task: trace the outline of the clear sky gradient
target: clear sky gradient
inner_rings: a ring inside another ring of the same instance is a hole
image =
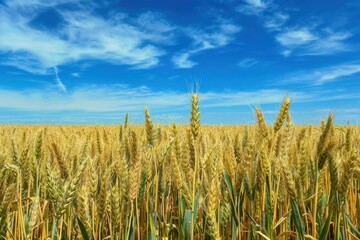
[[[315,1],[275,0],[246,0],[242,1],[220,0],[197,1],[193,0],[127,0],[111,1],[51,0],[0,0],[0,123],[116,124],[122,121],[124,114],[129,112],[132,123],[142,123],[144,106],[148,106],[154,121],[167,124],[174,122],[185,124],[189,122],[190,93],[193,85],[199,85],[202,119],[203,124],[252,124],[256,121],[253,110],[257,105],[262,108],[268,123],[273,123],[283,97],[289,96],[293,99],[292,112],[295,124],[317,124],[331,112],[335,112],[337,124],[358,124],[360,119],[360,0],[319,0]]]

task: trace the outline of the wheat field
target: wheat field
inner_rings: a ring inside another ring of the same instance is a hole
[[[360,239],[360,136],[358,127],[334,125],[334,115],[330,114],[327,120],[316,126],[294,126],[290,113],[291,99],[284,99],[274,125],[267,125],[260,107],[255,109],[257,124],[246,126],[201,126],[198,94],[192,94],[190,126],[167,126],[154,124],[146,107],[144,116],[145,122],[144,126],[130,125],[127,114],[124,123],[118,126],[96,126],[6,125],[0,126],[0,239],[219,239]]]

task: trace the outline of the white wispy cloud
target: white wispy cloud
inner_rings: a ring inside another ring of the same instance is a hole
[[[288,56],[292,54],[299,55],[327,55],[342,51],[350,50],[350,46],[345,41],[353,35],[347,32],[333,32],[332,30],[326,29],[314,30],[307,27],[302,27],[300,28],[293,28],[287,29],[276,35],[275,39],[283,48],[282,52],[284,56]]]
[[[191,68],[198,64],[197,63],[193,61],[189,60],[189,57],[193,54],[195,54],[199,51],[187,51],[189,52],[185,52],[177,54],[173,56],[172,60],[177,68]]]
[[[75,88],[70,88],[65,92],[60,92],[55,88],[18,90],[0,89],[0,108],[3,113],[0,117],[0,122],[5,123],[109,123],[119,123],[124,113],[129,112],[131,117],[131,122],[142,123],[144,118],[143,111],[145,106],[149,106],[154,120],[166,124],[175,122],[187,125],[189,118],[190,92],[152,90],[146,86],[132,87],[125,85],[89,85]],[[307,102],[331,101],[360,99],[359,93],[353,92],[337,92],[321,90],[297,91],[291,91],[279,88],[270,88],[250,91],[228,91],[220,90],[216,91],[200,92],[200,106],[204,123],[211,123],[215,124],[224,123],[233,124],[254,122],[254,115],[251,110],[253,106],[260,105],[266,108],[264,111],[269,122],[275,119],[280,103],[284,96],[291,96],[295,105]],[[304,114],[296,113],[298,109],[292,112],[301,120]],[[354,118],[343,118],[351,121]],[[350,110],[347,114],[356,112]]]
[[[332,66],[316,69],[300,72],[293,73],[287,76],[285,80],[281,81],[280,84],[297,84],[301,83],[303,84],[318,85],[322,85],[331,82],[343,80],[346,77],[352,76],[360,73],[360,63],[346,63],[348,64],[343,64]]]
[[[249,68],[259,63],[259,61],[255,59],[251,58],[247,58],[242,60],[237,64],[237,65],[243,68]]]
[[[159,58],[168,53],[163,49],[169,45],[177,44],[176,39],[178,33],[184,34],[192,39],[192,45],[186,50],[174,54],[172,60],[177,68],[190,68],[196,65],[195,61],[190,60],[191,56],[198,54],[202,51],[224,47],[230,43],[241,28],[231,23],[222,22],[201,30],[190,27],[186,28],[172,25],[159,13],[153,12],[145,12],[132,17],[125,13],[112,12],[109,18],[105,18],[93,12],[93,8],[86,5],[87,1],[75,0],[58,0],[47,2],[36,0],[17,0],[13,1],[7,0],[4,5],[0,5],[0,33],[6,33],[6,38],[0,38],[0,53],[8,55],[2,63],[36,74],[53,74],[53,67],[59,66],[83,60],[99,60],[111,63],[128,65],[134,68],[147,68],[155,66],[159,63]],[[40,13],[48,10],[50,7],[59,19],[59,26],[54,29],[49,29],[45,26],[38,27],[34,26],[33,21]],[[72,8],[67,8],[68,4],[72,4]]]
[[[6,5],[13,8],[13,7],[25,9],[27,8],[29,10],[35,9],[39,7],[45,7],[43,6],[50,7],[51,7],[66,3],[77,2],[81,2],[81,0],[55,0],[51,1],[33,0],[12,0],[10,1],[5,1]]]
[[[276,40],[282,45],[286,47],[294,47],[306,44],[313,41],[317,39],[317,37],[306,28],[301,28],[299,29],[292,29],[279,34],[276,36]]]
[[[345,31],[335,31],[328,27],[324,27],[311,23],[314,25],[304,26],[289,26],[288,21],[290,17],[289,11],[285,11],[283,7],[280,6],[273,1],[255,0],[245,0],[245,3],[239,6],[236,11],[246,15],[253,15],[257,17],[265,29],[274,33],[275,40],[282,46],[281,53],[286,57],[292,55],[326,55],[333,54],[338,52],[351,50],[351,46],[346,42],[352,35],[352,33]]]
[[[112,13],[110,18],[106,19],[92,12],[91,8],[73,6],[73,10],[61,6],[61,4],[79,4],[80,1],[58,0],[49,2],[36,0],[26,1],[6,1],[4,5],[0,5],[0,34],[7,37],[0,37],[0,53],[9,55],[3,64],[11,65],[24,70],[38,74],[51,74],[53,67],[81,60],[100,60],[116,64],[123,64],[141,68],[146,68],[154,66],[159,63],[159,57],[165,54],[162,45],[168,45],[173,36],[172,32],[175,28],[158,14],[147,12],[134,17],[119,13]],[[40,12],[48,10],[49,6],[56,11],[61,23],[57,29],[38,28],[31,23]]]
[[[118,111],[141,111],[146,104],[151,104],[153,108],[159,109],[184,105],[188,103],[188,94],[184,93],[153,91],[144,86],[131,88],[126,85],[91,85],[68,90],[66,93],[60,93],[55,88],[41,89],[30,89],[22,91],[18,90],[0,90],[0,101],[4,101],[8,97],[7,104],[0,102],[0,108],[31,111],[84,111],[95,112]]]
[[[278,11],[280,12],[275,11],[268,15],[263,17],[263,26],[267,29],[271,31],[278,31],[282,29],[282,28],[286,23],[290,17],[287,13],[282,12]]]
[[[15,90],[7,89],[0,89],[0,109],[32,111],[74,111],[97,112],[126,111],[141,112],[144,106],[148,105],[151,109],[169,111],[188,110],[188,104],[190,104],[190,92],[166,91],[160,91],[151,89],[145,86],[136,87],[132,87],[116,84],[118,85],[91,85],[73,88],[61,93],[54,88],[42,89]],[[289,91],[285,89],[274,88],[249,91],[218,91],[200,92],[201,105],[206,108],[246,106],[257,104],[279,104],[285,95],[289,95],[298,103],[304,102],[329,100],[324,91]],[[337,99],[343,99],[360,98],[360,96],[349,93],[329,96],[332,100]]]
[[[252,15],[257,17],[260,21],[264,28],[270,31],[277,31],[281,30],[286,23],[290,17],[287,13],[280,9],[278,5],[272,1],[256,0],[245,0],[243,5],[242,4],[236,8],[237,12],[247,15]]]
[[[71,76],[76,77],[77,78],[81,76],[81,73],[77,72],[73,72],[72,74],[71,72]]]
[[[248,3],[248,4],[258,8],[266,8],[267,4],[265,1],[261,0],[246,0],[244,1]]]
[[[247,15],[257,15],[257,16],[261,14],[270,6],[270,2],[268,2],[261,0],[245,0],[245,4],[242,5],[237,8],[237,11]]]
[[[234,24],[230,23],[222,23],[216,26],[212,26],[210,30],[200,30],[192,28],[185,29],[186,34],[191,38],[193,42],[190,50],[183,51],[174,55],[172,59],[174,63],[177,68],[190,68],[196,65],[197,63],[189,59],[190,57],[199,53],[206,50],[220,48],[225,46],[231,43],[234,39],[236,33],[238,33],[241,29],[240,27]]]
[[[326,55],[331,54],[342,51],[349,51],[353,48],[345,41],[348,39],[352,36],[352,34],[348,32],[339,32],[335,33],[329,30],[326,34],[319,39],[313,43],[307,46],[307,47],[303,53],[303,55]]]
[[[318,73],[319,75],[319,79],[317,80],[317,84],[323,84],[327,82],[334,81],[340,78],[353,75],[359,73],[360,71],[360,64],[350,64],[348,65],[342,65],[337,67],[333,67],[322,71],[323,72]]]

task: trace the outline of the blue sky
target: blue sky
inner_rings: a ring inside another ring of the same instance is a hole
[[[289,96],[293,98],[292,113],[295,122],[302,124],[318,123],[332,111],[336,114],[337,123],[344,124],[348,122],[358,125],[360,118],[360,17],[360,0],[330,0],[306,1],[272,0],[246,0],[242,1],[220,0],[197,1],[153,0],[88,1],[76,0],[0,0],[0,123],[31,123],[98,124],[119,123],[127,111],[133,123],[143,123],[143,107],[148,106],[155,122],[188,124],[190,91],[192,85],[199,84],[202,118],[203,124],[251,124],[255,122],[253,110],[257,105],[263,109],[268,123],[273,123],[283,97]]]

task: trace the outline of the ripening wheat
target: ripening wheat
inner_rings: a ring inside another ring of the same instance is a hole
[[[206,239],[360,239],[360,141],[359,128],[354,126],[335,126],[333,114],[320,126],[294,126],[290,114],[291,99],[285,98],[273,126],[268,125],[260,108],[256,108],[254,115],[258,123],[251,126],[202,126],[199,104],[200,96],[194,93],[192,99],[190,122],[189,126],[166,126],[154,124],[151,119],[150,110],[145,108],[144,126],[129,125],[127,114],[123,126],[0,126],[0,239]]]

